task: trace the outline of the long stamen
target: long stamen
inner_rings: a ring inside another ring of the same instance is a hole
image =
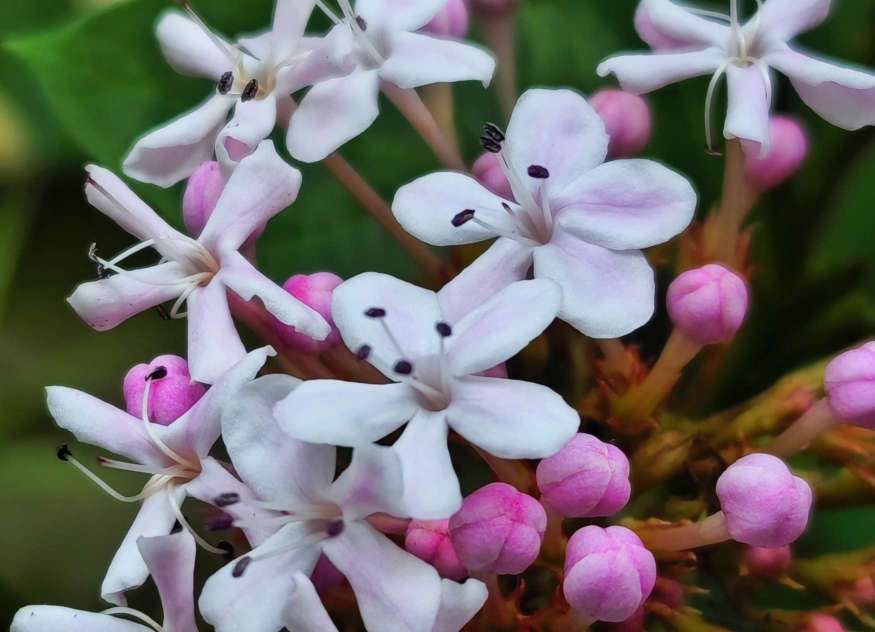
[[[148,410],[151,387],[153,378],[150,374],[146,379],[146,384],[143,395],[142,404],[142,418],[145,430],[150,439],[157,448],[167,456],[179,464],[195,471],[200,470],[198,465],[183,457],[168,446],[158,435],[153,425],[149,420]]]
[[[730,62],[728,61],[721,64],[715,72],[711,79],[707,90],[705,104],[705,123],[706,149],[710,154],[719,155],[719,152],[714,148],[712,128],[712,112],[713,100],[717,85],[719,80],[725,72]]]
[[[727,22],[731,22],[731,17],[719,12],[703,9],[692,7],[685,7],[689,12],[705,17],[709,17],[723,21]]]
[[[192,283],[177,299],[171,309],[170,313],[170,317],[174,319],[181,319],[187,317],[187,311],[180,313],[179,310],[183,303],[187,300],[191,293],[199,287],[199,283]]]
[[[112,607],[101,612],[101,614],[110,615],[127,615],[136,618],[155,630],[157,632],[163,632],[163,627],[146,614],[134,609],[127,607]]]
[[[177,0],[180,5],[183,9],[202,31],[223,54],[230,60],[233,65],[236,61],[236,52],[224,42],[208,27],[206,23],[194,9],[188,0]]]
[[[348,0],[338,0],[338,3],[344,15],[355,38],[359,44],[373,59],[377,64],[382,64],[385,60],[365,33],[366,25],[359,19]]]
[[[152,495],[155,491],[156,486],[153,482],[159,477],[153,477],[146,485],[140,493],[132,496],[127,496],[117,491],[73,456],[68,447],[65,443],[58,450],[57,455],[59,459],[70,464],[78,470],[95,484],[103,491],[113,498],[121,502],[133,503],[144,499]]]
[[[327,6],[323,0],[315,0],[315,5],[327,16],[330,21],[336,25],[341,23],[343,21],[335,15],[333,11]]]
[[[481,219],[473,209],[467,209],[455,215],[452,221],[452,225],[456,227],[461,226],[470,221],[493,233],[498,236],[512,239],[524,245],[533,246],[541,245],[538,242],[522,234],[519,230],[511,231],[503,229]],[[529,232],[534,228],[528,227],[512,210],[508,205],[503,203],[502,206],[509,215],[517,228]]]
[[[168,489],[168,501],[175,516],[180,525],[190,533],[198,545],[210,552],[219,555],[227,555],[227,550],[215,547],[198,534],[188,522],[182,513],[181,508],[175,497],[176,486],[171,484]]]
[[[130,256],[154,245],[155,240],[151,239],[142,242],[130,248],[115,256],[109,263],[116,265]]]
[[[186,473],[182,466],[175,466],[167,468],[158,468],[120,461],[103,457],[98,457],[98,463],[100,466],[118,470],[153,475],[175,476]]]
[[[248,555],[239,559],[232,571],[232,576],[236,578],[242,577],[246,570],[252,563],[265,560],[309,546],[315,545],[332,536],[327,532],[318,532],[302,538],[297,542],[253,555]]]

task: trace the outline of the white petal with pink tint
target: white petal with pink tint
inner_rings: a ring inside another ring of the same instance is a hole
[[[434,37],[419,33],[400,32],[393,35],[390,40],[391,53],[380,69],[380,78],[405,89],[415,88],[435,83],[448,83],[469,80],[479,80],[485,88],[490,84],[495,67],[495,60],[487,51],[476,46],[459,41]]]

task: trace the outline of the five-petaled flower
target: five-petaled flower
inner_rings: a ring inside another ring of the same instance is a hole
[[[336,25],[325,38],[335,48],[331,56],[338,59],[354,58],[358,63],[352,73],[322,82],[310,89],[291,119],[287,140],[290,153],[299,161],[314,162],[323,159],[345,143],[368,129],[378,116],[378,99],[381,82],[386,82],[402,89],[410,89],[436,83],[477,80],[488,86],[494,72],[495,62],[488,52],[472,44],[417,32],[445,7],[446,0],[418,0],[414,1],[380,0],[358,0],[353,7],[349,0],[338,0],[343,15],[328,14]]]
[[[88,324],[100,331],[112,328],[131,316],[171,300],[176,300],[170,316],[181,317],[180,307],[187,302],[188,332],[188,357],[192,379],[210,384],[245,355],[245,350],[234,326],[229,306],[229,290],[248,302],[257,296],[272,315],[301,333],[322,341],[330,332],[330,326],[319,314],[294,298],[256,269],[238,250],[251,234],[296,199],[302,175],[279,157],[270,141],[264,141],[252,155],[244,159],[232,175],[204,229],[196,240],[174,229],[133,193],[121,180],[104,168],[89,166],[86,192],[89,202],[142,242],[110,260],[105,260],[93,255],[107,277],[80,285],[68,299],[73,308]],[[118,267],[122,260],[150,246],[163,256],[158,265],[134,270]]]
[[[346,344],[390,379],[392,384],[365,384],[333,380],[308,380],[277,405],[276,416],[281,426],[294,437],[305,441],[355,447],[376,441],[407,424],[394,446],[403,464],[405,503],[411,514],[420,519],[447,518],[461,506],[462,496],[446,443],[450,428],[484,451],[502,458],[542,458],[557,452],[579,427],[579,415],[558,394],[544,386],[528,382],[477,375],[512,357],[543,331],[556,318],[561,295],[558,285],[546,279],[516,282],[490,296],[488,284],[472,295],[467,287],[451,282],[437,294],[383,274],[365,272],[336,288],[331,314]]]
[[[306,38],[304,32],[314,6],[314,0],[277,0],[272,29],[255,36],[242,38],[235,44],[226,41],[212,31],[184,0],[182,4],[190,14],[186,16],[171,10],[159,20],[156,31],[163,52],[170,65],[182,74],[208,78],[216,82],[216,94],[195,109],[142,137],[134,146],[124,162],[124,173],[136,179],[166,187],[186,178],[203,162],[212,159],[214,153],[225,167],[230,170],[272,133],[282,112],[289,109],[282,104],[290,94],[304,87],[347,73],[353,69],[355,61],[352,57],[334,56],[340,47],[329,38]],[[228,114],[233,107],[234,113],[229,122]]]
[[[323,553],[350,583],[368,631],[397,630],[407,632],[457,632],[479,609],[487,598],[484,584],[472,578],[463,584],[441,579],[433,567],[403,550],[369,524],[367,517],[379,512],[404,516],[400,458],[390,447],[366,446],[354,450],[352,462],[335,481],[336,449],[332,446],[309,444],[291,438],[279,428],[271,410],[295,388],[300,381],[285,375],[271,375],[259,379],[242,389],[222,415],[223,436],[236,471],[245,487],[215,461],[206,466],[218,475],[206,477],[201,492],[205,497],[208,489],[219,499],[229,491],[239,502],[222,507],[234,517],[236,525],[245,528],[254,550],[225,566],[207,581],[199,602],[201,613],[219,631],[276,632],[285,626],[293,630],[335,630],[308,577]]]
[[[453,172],[433,173],[416,180],[398,190],[392,208],[396,218],[411,234],[428,243],[446,246],[472,243],[496,237],[497,241],[453,282],[479,294],[524,278],[533,265],[535,278],[553,279],[564,290],[559,317],[593,338],[613,338],[627,334],[647,322],[653,313],[655,293],[653,273],[640,249],[665,242],[683,230],[692,219],[697,199],[693,188],[682,176],[652,161],[636,159],[604,163],[609,139],[598,113],[574,91],[534,89],[523,94],[515,108],[506,133],[488,124],[482,139],[485,149],[499,155],[515,200],[503,199],[466,175]]]
[[[852,131],[875,123],[875,75],[828,62],[798,51],[788,43],[795,36],[820,24],[829,14],[832,0],[766,0],[756,14],[743,25],[739,19],[738,0],[731,0],[731,15],[727,16],[680,6],[669,0],[641,0],[635,20],[639,35],[654,50],[653,54],[622,55],[608,59],[598,67],[598,75],[615,74],[625,90],[646,93],[690,77],[713,75],[706,99],[706,133],[709,146],[713,143],[710,132],[711,104],[719,78],[726,73],[730,101],[723,134],[728,138],[739,138],[753,143],[755,150],[765,154],[770,143],[769,114],[773,91],[770,69],[788,76],[803,101],[830,123]]]
[[[191,495],[189,486],[203,474],[203,461],[221,433],[221,411],[235,396],[239,389],[254,378],[273,350],[268,346],[249,354],[216,382],[197,403],[169,426],[151,422],[148,417],[149,386],[153,377],[148,375],[142,417],[138,418],[83,392],[71,388],[55,386],[46,388],[48,410],[59,426],[73,433],[79,441],[103,448],[128,460],[122,461],[102,457],[97,461],[105,467],[151,475],[140,493],[133,496],[123,496],[110,487],[75,458],[65,445],[59,450],[58,457],[76,467],[114,498],[128,502],[142,501],[138,514],[115,555],[103,582],[101,593],[107,601],[122,606],[125,602],[125,591],[141,585],[148,576],[148,570],[137,546],[140,537],[168,535],[176,522],[189,529],[180,507],[186,496]],[[211,548],[199,538],[201,545]]]

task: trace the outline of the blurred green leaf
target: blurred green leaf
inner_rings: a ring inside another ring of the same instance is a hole
[[[19,254],[25,243],[27,229],[30,222],[30,212],[33,202],[29,191],[25,189],[16,191],[0,196],[0,313],[2,315],[6,297],[18,260]]]

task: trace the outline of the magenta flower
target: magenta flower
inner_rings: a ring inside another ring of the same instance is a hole
[[[103,582],[101,593],[105,600],[118,605],[125,605],[125,591],[141,585],[150,574],[137,546],[139,538],[167,535],[177,521],[184,526],[189,526],[181,511],[181,504],[190,492],[189,485],[203,474],[204,460],[221,433],[221,411],[243,385],[253,379],[273,351],[269,346],[252,352],[225,374],[182,416],[167,425],[151,422],[146,408],[136,417],[81,391],[65,387],[53,386],[47,388],[47,404],[50,413],[60,427],[73,433],[79,441],[105,449],[124,458],[122,461],[101,457],[98,463],[109,468],[146,474],[151,477],[140,493],[129,497],[119,494],[74,458],[66,445],[59,450],[58,456],[73,465],[115,499],[127,502],[142,502],[136,518],[114,557]],[[158,366],[146,382],[148,390],[153,379],[159,379],[163,368]],[[143,397],[147,403],[151,399],[147,390]],[[205,548],[213,549],[201,540]]]
[[[147,414],[151,422],[168,425],[183,415],[207,392],[203,385],[192,380],[188,370],[187,362],[183,358],[173,355],[160,355],[150,362],[136,365],[129,370],[123,381],[123,388],[126,411],[137,418],[142,415],[144,397],[148,391],[149,398]]]
[[[86,194],[90,203],[142,242],[110,260],[94,256],[105,278],[80,285],[67,301],[89,325],[100,331],[111,329],[131,316],[172,300],[171,317],[188,317],[188,358],[192,379],[210,384],[245,355],[245,350],[234,326],[228,302],[229,290],[247,301],[259,298],[269,312],[281,321],[318,340],[324,339],[330,332],[329,324],[316,312],[297,300],[258,271],[238,250],[253,232],[296,199],[301,182],[301,174],[280,159],[270,141],[266,141],[234,171],[199,238],[193,239],[174,229],[132,192],[121,180],[104,168],[89,166]],[[119,264],[127,257],[146,248],[154,248],[163,258],[154,266],[133,270],[122,269]],[[187,302],[188,314],[179,310]]]
[[[667,310],[675,328],[690,340],[700,345],[715,344],[732,340],[742,325],[748,313],[749,293],[744,279],[734,272],[719,264],[708,264],[703,267],[682,272],[670,285],[667,294]]]
[[[389,630],[455,632],[480,608],[486,597],[485,586],[473,579],[463,584],[442,580],[433,567],[400,548],[369,524],[366,517],[379,512],[404,515],[400,502],[403,496],[400,458],[390,447],[368,446],[354,450],[352,462],[335,481],[335,447],[299,442],[283,432],[270,411],[298,385],[300,381],[285,375],[269,375],[242,389],[225,410],[222,423],[223,436],[236,471],[251,492],[240,495],[235,478],[225,471],[230,488],[223,488],[218,476],[204,480],[223,509],[234,513],[236,526],[257,530],[253,551],[223,567],[207,581],[199,601],[201,613],[219,631],[276,632],[282,628],[299,629],[300,617],[321,616],[324,610],[308,577],[322,554],[346,577],[355,593],[366,628],[373,631]]]
[[[171,535],[137,538],[135,544],[158,590],[164,610],[164,621],[159,624],[143,613],[126,607],[118,607],[96,613],[55,606],[28,606],[17,611],[9,632],[156,632],[197,632],[194,613],[193,592],[196,545],[189,532],[183,531]],[[142,625],[113,615],[130,616],[140,620]]]
[[[729,16],[684,7],[669,0],[641,0],[635,20],[639,36],[653,48],[653,54],[622,55],[608,59],[597,68],[600,76],[615,74],[624,89],[638,93],[646,93],[688,78],[704,75],[713,76],[706,99],[706,135],[711,146],[710,109],[718,79],[725,74],[727,79],[729,104],[724,129],[724,137],[742,139],[754,144],[759,153],[766,153],[770,144],[769,116],[773,90],[771,70],[787,75],[804,102],[830,123],[849,130],[875,124],[875,75],[832,63],[798,51],[790,43],[794,37],[819,25],[829,14],[831,0],[766,0],[758,12],[742,25],[737,0],[730,0],[731,12]]]
[[[396,192],[392,212],[409,233],[430,244],[444,246],[473,243],[499,237],[489,250],[464,271],[456,282],[477,294],[524,278],[533,266],[535,278],[553,280],[563,288],[563,298],[559,317],[593,338],[612,338],[627,334],[647,322],[654,311],[654,274],[640,249],[663,243],[684,230],[693,217],[697,197],[688,180],[653,161],[623,160],[604,163],[610,138],[598,113],[578,94],[571,90],[528,90],[518,101],[506,133],[489,124],[482,139],[486,149],[500,155],[502,167],[513,191],[513,199],[500,197],[469,176],[453,172],[434,173],[417,179]]]
[[[547,280],[521,281],[510,285],[490,297],[494,284],[483,285],[475,292],[453,280],[437,294],[384,274],[366,273],[350,279],[334,291],[332,316],[347,346],[394,382],[379,385],[330,380],[307,381],[277,405],[276,415],[281,426],[294,437],[306,441],[356,447],[374,442],[407,424],[394,447],[403,463],[406,510],[419,519],[446,519],[461,506],[462,496],[446,444],[450,428],[487,452],[501,458],[540,458],[557,452],[579,427],[579,415],[558,394],[540,384],[478,375],[515,355],[554,321],[560,300],[559,287]]]
[[[277,123],[278,102],[297,90],[326,79],[347,73],[353,68],[353,60],[333,56],[334,47],[329,39],[304,38],[304,31],[314,7],[314,0],[277,0],[272,27],[269,31],[231,43],[214,34],[192,10],[187,17],[176,11],[166,12],[158,22],[156,29],[157,38],[168,63],[181,74],[212,79],[217,85],[216,93],[195,109],[147,134],[136,143],[124,161],[124,173],[138,180],[167,187],[191,175],[201,163],[211,160],[215,154],[223,165],[232,168],[271,134]],[[233,108],[234,112],[229,122],[228,115]]]

